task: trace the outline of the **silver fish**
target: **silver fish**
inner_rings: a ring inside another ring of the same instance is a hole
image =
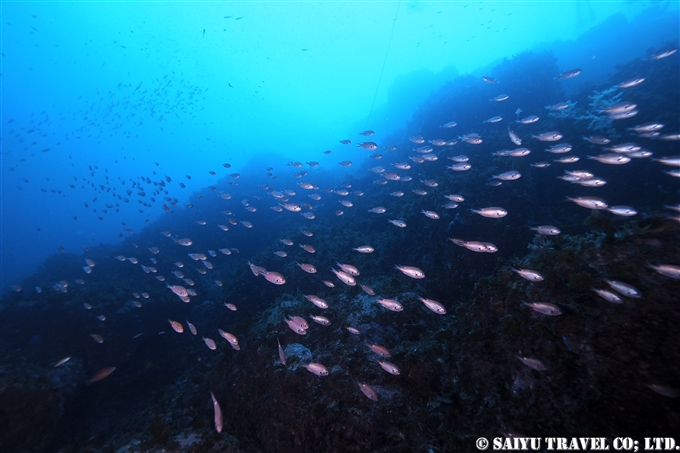
[[[53,366],[55,368],[56,368],[62,365],[67,362],[72,358],[70,357],[65,357],[56,362]]]
[[[648,268],[649,267],[657,272],[662,275],[675,279],[680,279],[680,266],[671,265],[667,264],[657,265],[648,264]]]
[[[302,364],[302,366],[310,372],[318,376],[326,376],[329,374],[327,369],[322,364],[318,363],[311,363],[307,364]]]
[[[569,156],[571,157],[567,157],[554,160],[555,162],[562,163],[573,163],[578,161],[580,157],[573,156]],[[576,181],[581,179],[583,178],[573,177],[569,178],[565,177],[558,177],[558,178],[570,181]]]
[[[592,288],[592,290],[596,292],[599,296],[603,298],[609,302],[614,303],[620,304],[624,301],[616,294],[610,291],[604,289],[600,289]]]
[[[376,344],[371,344],[367,343],[366,345],[375,353],[383,357],[391,357],[391,354],[387,348],[383,346]]]
[[[434,220],[438,220],[440,218],[439,214],[433,211],[425,210],[421,210],[421,213],[425,215],[427,217]]]
[[[166,284],[167,288],[171,289],[173,293],[180,297],[186,297],[188,294],[187,290],[185,287],[178,285],[167,285]]]
[[[512,171],[508,171],[497,175],[492,175],[493,178],[505,181],[517,180],[521,177],[521,173],[519,171],[513,170]]]
[[[563,138],[563,136],[560,132],[554,131],[551,131],[543,133],[536,135],[532,135],[532,137],[538,140],[548,142],[557,141]]]
[[[315,322],[321,325],[327,326],[331,324],[330,320],[328,318],[321,316],[317,316],[310,314],[311,319]]]
[[[626,112],[620,113],[612,113],[608,114],[608,118],[613,120],[617,120],[630,118],[638,114],[638,110],[631,110]]]
[[[367,384],[363,383],[358,383],[360,389],[364,395],[368,398],[373,401],[378,401],[378,395],[374,388],[371,386]]]
[[[611,140],[605,137],[597,136],[591,136],[587,137],[583,137],[584,139],[585,140],[591,143],[599,145],[604,145],[608,144],[612,141]]]
[[[306,330],[292,319],[286,318],[284,318],[284,320],[291,330],[300,335],[306,335]]]
[[[355,286],[356,284],[356,280],[349,274],[343,271],[339,271],[331,267],[331,271],[335,274],[338,279],[344,283],[349,286]]]
[[[593,197],[579,197],[573,198],[567,197],[567,200],[571,201],[585,208],[592,209],[605,209],[608,207],[607,203],[603,200],[599,198]]]
[[[680,167],[680,156],[671,156],[667,157],[663,157],[655,160],[658,162],[665,165],[671,166]]]
[[[286,281],[283,275],[277,272],[272,272],[266,271],[262,273],[261,273],[265,278],[268,281],[274,284],[278,285],[282,285],[286,283]]]
[[[420,269],[416,267],[410,266],[405,266],[395,265],[395,269],[399,270],[405,275],[415,279],[420,279],[425,278],[424,272]]]
[[[446,314],[446,310],[443,305],[439,302],[431,299],[425,298],[418,296],[418,298],[428,309],[437,314],[443,315]]]
[[[602,110],[603,113],[607,113],[609,115],[616,115],[625,113],[633,111],[638,106],[632,102],[626,101],[621,101],[610,106]]]
[[[392,363],[391,362],[378,360],[379,361],[377,361],[382,368],[389,373],[393,375],[400,375],[400,370],[397,366]]]
[[[476,209],[471,209],[471,211],[480,215],[484,217],[491,218],[500,218],[504,217],[509,213],[505,209],[498,207],[486,207],[488,208]]]
[[[467,143],[477,145],[482,143],[483,141],[479,134],[475,133],[469,133],[471,134],[466,134],[457,138],[464,141]]]
[[[510,140],[517,146],[521,146],[522,142],[522,139],[512,130],[508,127],[507,129]]]
[[[403,228],[407,226],[405,221],[398,219],[391,219],[387,221],[390,223],[391,223],[396,226],[399,227]]]
[[[364,149],[372,151],[377,149],[378,147],[378,145],[376,143],[372,142],[362,142],[364,143],[359,143],[357,146],[364,148]]]
[[[528,155],[531,151],[528,149],[524,147],[520,148],[518,148],[513,150],[509,150],[504,154],[511,157],[523,157]]]
[[[203,337],[203,339],[207,347],[212,350],[216,350],[217,346],[215,342],[211,338]]]
[[[221,433],[223,426],[223,418],[220,406],[212,391],[211,393],[211,398],[213,403],[214,413],[214,421],[215,427],[218,433]]]
[[[366,285],[361,284],[360,286],[365,293],[369,295],[375,295],[375,291],[370,287]]]
[[[527,366],[533,369],[539,371],[543,371],[548,369],[545,366],[540,360],[526,357],[523,357],[517,356],[519,360]]]
[[[300,205],[296,203],[281,203],[283,204],[279,204],[279,206],[289,211],[294,212],[300,212],[302,209]]]
[[[449,238],[454,244],[468,249],[469,250],[475,252],[486,253],[488,248],[487,243],[476,241],[466,241],[461,239],[455,238]]]
[[[284,350],[281,345],[279,340],[277,336],[277,340],[278,348],[279,358],[283,366],[284,365],[285,367],[286,363],[286,359]]]
[[[296,262],[297,265],[304,271],[308,273],[312,274],[317,272],[317,269],[312,264],[304,263],[300,263]]]
[[[528,269],[518,269],[512,268],[512,270],[522,277],[530,281],[534,282],[543,281],[544,277],[538,272],[534,270]]]
[[[337,266],[344,272],[349,274],[353,276],[359,276],[360,274],[359,270],[354,266],[352,265],[336,262]]]
[[[445,168],[455,171],[466,171],[470,169],[471,168],[471,164],[465,163],[457,163],[453,165]]]
[[[444,197],[452,201],[460,203],[464,201],[464,197],[460,196],[462,195],[455,194],[451,194],[453,195],[444,195]]]
[[[532,303],[524,302],[522,304],[529,307],[535,311],[542,314],[550,316],[557,316],[562,314],[561,309],[555,305],[551,303],[545,302],[536,302]]]
[[[552,105],[546,106],[545,108],[552,111],[556,111],[563,110],[570,107],[572,104],[568,101],[564,102],[563,102]]]
[[[605,280],[610,286],[613,289],[620,294],[630,298],[640,298],[641,296],[640,292],[635,288],[631,285],[619,281],[613,280]]]
[[[327,302],[323,299],[315,295],[305,295],[305,298],[311,302],[318,307],[323,309],[327,309],[329,307],[328,306]]]
[[[636,143],[628,142],[630,143],[625,143],[614,145],[608,148],[607,149],[617,153],[628,153],[638,151],[641,149],[640,145]]]
[[[573,70],[566,71],[555,77],[555,79],[567,79],[575,77],[581,74],[582,70],[580,69],[571,69]]]
[[[660,395],[670,398],[678,398],[680,395],[680,391],[679,393],[677,389],[664,385],[650,384],[646,386],[648,386],[651,390]]]
[[[608,183],[604,180],[600,178],[592,178],[590,179],[570,181],[574,184],[577,184],[586,187],[600,187]]]
[[[238,350],[240,350],[240,346],[239,346],[237,337],[234,335],[221,329],[218,329],[218,333],[226,340],[229,342],[233,349]]]
[[[350,333],[354,335],[360,335],[361,333],[357,328],[350,326],[346,326],[345,329]]]
[[[637,211],[631,207],[627,206],[613,206],[607,209],[607,210],[613,214],[626,217],[637,215]]]
[[[566,153],[572,150],[572,146],[568,143],[560,143],[562,144],[557,144],[550,147],[544,151],[556,154],[562,153]]]
[[[664,127],[664,124],[650,122],[652,123],[646,123],[632,127],[626,129],[631,130],[639,133],[646,132],[653,132],[658,131]]]
[[[620,89],[624,89],[636,86],[644,82],[645,78],[639,77],[634,78],[628,79],[615,86]]]
[[[670,49],[662,51],[657,52],[651,55],[650,55],[649,59],[656,60],[666,58],[676,53],[678,49],[676,48],[672,48],[674,49]]]
[[[303,318],[299,316],[289,316],[290,321],[301,327],[302,329],[307,330],[309,327],[307,321]]]
[[[625,155],[610,153],[606,154],[603,154],[595,156],[588,156],[589,159],[595,160],[599,162],[604,164],[615,165],[620,165],[628,163],[631,161],[631,158]]]
[[[390,310],[393,311],[398,312],[403,311],[403,307],[401,304],[394,300],[390,299],[380,299],[376,301],[385,308]]]
[[[311,245],[305,244],[299,244],[299,247],[306,251],[307,252],[312,254],[317,252],[316,251]]]
[[[531,124],[536,122],[541,118],[535,115],[531,115],[529,116],[518,120],[515,122],[518,122],[522,124]]]
[[[530,229],[544,235],[558,235],[562,232],[556,227],[551,225],[543,225],[545,226],[531,227]]]
[[[168,321],[175,332],[179,333],[183,333],[184,329],[181,323],[178,322],[170,319],[168,319]]]

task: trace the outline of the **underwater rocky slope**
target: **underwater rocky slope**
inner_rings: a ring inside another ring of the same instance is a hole
[[[583,140],[583,136],[605,135],[615,143],[639,141],[657,157],[677,155],[677,141],[636,137],[628,128],[644,122],[662,122],[669,133],[679,130],[678,53],[662,60],[636,60],[622,66],[599,86],[583,86],[564,111],[549,113],[544,107],[565,101],[556,59],[550,54],[524,53],[500,64],[491,73],[498,86],[467,75],[454,80],[424,102],[403,131],[379,142],[394,147],[340,187],[324,187],[322,172],[305,176],[320,187],[311,220],[289,211],[271,212],[273,190],[296,187],[298,180],[243,173],[237,186],[225,181],[192,197],[190,209],[178,207],[120,245],[92,247],[81,256],[65,253],[53,256],[16,291],[4,297],[0,306],[0,447],[4,451],[191,451],[214,452],[297,451],[470,451],[479,436],[661,436],[680,431],[679,280],[655,271],[650,265],[680,264],[680,223],[665,206],[678,204],[677,178],[664,174],[662,163],[639,159],[621,167],[586,160],[602,148]],[[568,168],[556,162],[546,169],[531,164],[553,158],[531,134],[556,130],[570,140],[583,166],[609,182],[601,188],[582,187],[557,179]],[[434,151],[437,161],[420,163],[413,159],[414,136],[436,139],[446,132],[440,126],[455,118],[457,134],[480,133],[483,144],[460,143]],[[522,137],[533,155],[519,158],[497,154],[510,145],[507,126],[485,121],[499,111],[514,121],[516,106],[541,116],[536,128],[513,121],[508,125]],[[634,76],[647,80],[623,95],[641,110],[635,119],[612,121],[596,111],[621,101],[621,91],[610,88]],[[636,207],[637,216],[619,216],[605,210],[588,210],[567,201],[566,196],[595,196]],[[192,279],[198,296],[183,304],[166,286],[178,270]],[[411,182],[389,182],[370,168],[411,161]],[[630,284],[642,297],[618,296],[621,303],[610,303],[592,290],[611,289],[606,280]],[[344,285],[327,269],[351,262],[361,271],[355,286]],[[284,274],[287,283],[278,286],[251,272],[247,262]],[[452,243],[451,239],[494,242],[496,253],[478,253]],[[499,205],[508,210],[507,218],[489,220],[468,209]],[[219,249],[205,272],[186,253]],[[310,325],[304,336],[293,331],[283,319],[292,315],[305,317]],[[472,169],[458,172],[447,169],[453,156],[468,154]],[[426,278],[412,279],[394,269],[396,263],[424,269]],[[199,334],[176,333],[167,320],[195,323]],[[537,302],[553,303],[562,313],[553,317],[531,308]],[[445,194],[465,196],[456,209],[441,209]],[[560,227],[561,235],[544,235],[529,228],[549,223]],[[211,391],[220,405],[223,429],[216,433]],[[502,108],[491,100],[502,88],[515,102]],[[375,302],[380,297],[396,300],[404,308],[396,313]],[[238,337],[239,351],[216,335],[222,328]],[[324,363],[329,375],[319,377],[303,368],[310,363]],[[438,300],[447,312],[442,315],[425,306],[419,298]],[[192,247],[183,247],[163,235],[164,231],[191,239]],[[516,269],[536,270],[544,279],[533,282],[517,274]],[[518,181],[499,181],[494,175],[515,170],[523,175]],[[352,192],[353,208],[339,205],[338,190]],[[304,296],[322,296],[330,308],[321,311]],[[379,360],[393,363],[401,370],[397,376],[380,366]],[[367,345],[384,345],[392,356],[383,358]],[[307,274],[296,263],[314,263],[319,273]],[[239,221],[224,232],[216,227],[232,216]],[[329,326],[312,322],[310,314],[328,317]],[[92,377],[108,367],[116,367],[105,380]],[[378,397],[371,400],[359,384],[369,384]],[[215,350],[207,348],[202,336],[218,339]],[[390,224],[387,219],[407,219],[406,229]],[[371,254],[352,250],[366,243],[376,250]],[[244,199],[258,211],[241,214]],[[437,221],[422,214],[423,209],[441,213]],[[419,181],[435,178],[439,185],[425,188]],[[84,258],[96,264],[83,275]],[[286,364],[281,363],[276,340],[285,352]],[[72,358],[58,368],[52,365],[66,355]],[[366,213],[380,205],[386,214]],[[407,192],[402,198],[390,195],[397,189]],[[298,244],[312,244],[314,255]],[[423,197],[409,191],[427,189]]]

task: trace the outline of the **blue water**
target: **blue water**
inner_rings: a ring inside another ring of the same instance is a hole
[[[382,137],[402,127],[425,97],[459,74],[480,75],[501,60],[527,50],[552,49],[562,69],[581,67],[584,74],[564,88],[594,81],[612,71],[614,65],[641,56],[664,41],[677,39],[677,2],[625,2],[475,3],[379,2],[91,3],[2,3],[2,290],[18,283],[59,247],[77,254],[86,246],[113,242],[129,235],[122,223],[136,232],[164,214],[160,202],[131,194],[127,204],[112,195],[141,177],[155,179],[170,175],[169,195],[184,203],[191,193],[250,163],[253,169],[281,168],[281,162],[315,160],[339,178],[357,171],[365,153],[338,145],[339,139],[355,137],[358,130],[373,129]],[[339,158],[356,161],[353,167],[337,168]],[[174,183],[181,179],[188,186],[183,190]],[[221,166],[226,161],[233,166],[228,171]]]

